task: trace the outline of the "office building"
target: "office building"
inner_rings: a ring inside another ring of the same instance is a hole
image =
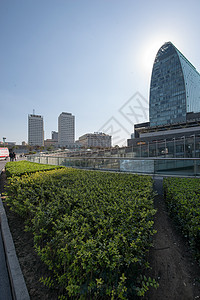
[[[52,140],[57,141],[58,141],[58,132],[54,131],[52,131]]]
[[[182,123],[187,121],[187,113],[196,113],[200,112],[200,75],[195,68],[184,56],[171,42],[166,42],[159,50],[156,56],[153,67],[151,79],[150,90],[149,112],[150,120],[150,126],[156,126],[177,123]]]
[[[80,137],[79,136],[79,141],[78,141],[80,146],[86,148],[110,148],[111,146],[111,136],[105,134],[105,133],[100,132],[97,132],[93,133],[88,133]]]
[[[134,138],[127,140],[128,146],[136,147],[135,150],[139,146],[140,157],[143,149],[145,156],[150,156],[151,151],[155,157],[162,153],[178,157],[200,157],[200,151],[199,143],[200,131],[200,75],[195,68],[171,42],[166,42],[159,50],[156,56],[153,66],[150,87],[149,112],[149,122],[134,125]]]
[[[28,144],[32,146],[43,146],[44,144],[44,128],[43,117],[39,115],[31,114],[29,115],[28,116]]]
[[[71,113],[63,112],[59,115],[58,120],[58,146],[61,147],[68,147],[70,148],[74,146],[75,136],[75,115],[74,117]]]
[[[52,139],[48,139],[44,140],[44,147],[48,147],[53,146],[55,149],[58,145],[58,141],[56,141]]]

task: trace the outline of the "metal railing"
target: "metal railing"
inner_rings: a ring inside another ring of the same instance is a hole
[[[59,165],[68,167],[88,169],[99,170],[105,170],[127,172],[135,173],[169,175],[192,176],[200,176],[200,158],[138,158],[116,157],[71,157],[44,155],[32,155],[27,157],[28,161],[39,163],[55,165]]]

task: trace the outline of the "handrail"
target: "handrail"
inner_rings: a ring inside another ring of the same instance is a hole
[[[149,174],[178,175],[189,176],[200,176],[200,158],[185,158],[153,157],[149,158],[117,157],[72,157],[62,156],[40,155],[33,155],[26,158],[33,162],[49,164],[54,165],[60,165],[70,167],[85,169],[104,170],[125,172]]]

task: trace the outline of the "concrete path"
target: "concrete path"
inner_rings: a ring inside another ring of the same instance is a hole
[[[5,254],[4,249],[2,238],[2,235],[0,230],[0,300],[8,300],[13,299],[12,296],[10,284],[7,267],[6,262]]]

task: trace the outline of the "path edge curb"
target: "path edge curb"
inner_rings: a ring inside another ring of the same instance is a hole
[[[15,247],[9,227],[7,218],[1,197],[1,193],[0,196],[0,221],[2,236],[5,252],[7,265],[12,292],[14,300],[30,300],[30,298],[26,285],[21,269],[16,253]]]

